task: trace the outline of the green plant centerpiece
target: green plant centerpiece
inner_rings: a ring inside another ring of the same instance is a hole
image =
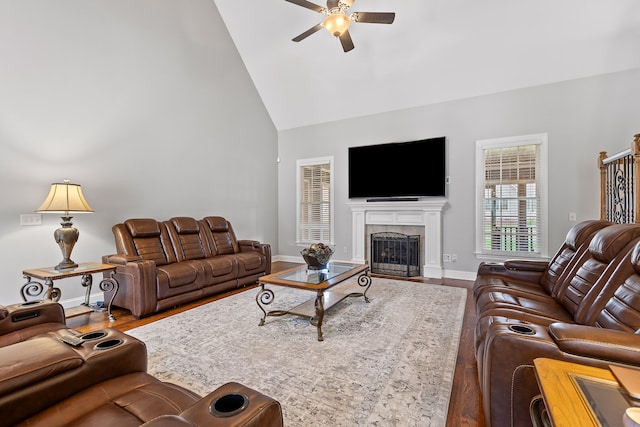
[[[330,259],[334,252],[332,248],[327,245],[323,243],[315,243],[306,248],[304,248],[301,253],[309,269],[314,270],[318,270],[325,269]]]

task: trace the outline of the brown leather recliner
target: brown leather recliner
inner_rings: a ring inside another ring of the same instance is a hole
[[[139,426],[164,416],[164,425],[282,426],[282,414],[278,402],[240,384],[228,383],[203,398],[179,385],[162,382],[146,373],[146,350],[144,344],[136,339],[114,330],[107,329],[80,335],[88,341],[77,347],[72,347],[50,336],[38,337],[0,349],[0,377],[0,426],[53,426],[57,425],[76,426]]]
[[[586,252],[590,243],[596,232],[613,223],[603,220],[587,220],[577,224],[569,230],[563,244],[549,262],[524,260],[509,260],[501,264],[493,263],[481,263],[478,269],[473,291],[476,298],[482,293],[494,291],[552,295],[557,282],[567,275],[578,257]]]
[[[480,314],[476,335],[476,354],[483,398],[483,407],[487,424],[497,426],[518,426],[531,425],[529,406],[532,398],[539,393],[533,367],[533,360],[541,356],[602,367],[612,363],[640,365],[640,337],[634,333],[640,328],[640,261],[639,225],[618,225],[608,227],[598,232],[591,242],[588,254],[583,254],[560,287],[555,301],[566,311],[560,312],[553,303],[546,304],[542,298],[531,304],[525,303],[485,305],[485,311]],[[480,324],[484,325],[484,337],[478,337]]]
[[[130,310],[135,317],[139,318],[180,304],[254,283],[262,276],[271,273],[271,246],[252,240],[238,240],[230,223],[222,217],[207,217],[201,220],[185,217],[177,217],[162,222],[151,219],[129,219],[113,227],[117,254],[103,256],[103,262],[118,265],[114,276],[119,285],[113,304]],[[115,290],[105,292],[105,301],[110,300]]]
[[[180,386],[162,382],[146,373],[147,363],[146,345],[137,339],[111,328],[82,334],[66,327],[62,306],[50,301],[34,301],[0,308],[0,427],[17,425],[32,426],[137,426],[147,424],[157,426],[282,426],[282,412],[278,402],[256,391],[236,383],[227,383],[203,398]],[[61,341],[66,337],[81,338],[81,342],[71,345]]]

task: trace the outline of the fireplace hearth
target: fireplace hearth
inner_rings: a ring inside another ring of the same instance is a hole
[[[400,233],[389,232],[371,233],[371,273],[396,276],[411,277],[420,275],[420,235],[408,235]]]

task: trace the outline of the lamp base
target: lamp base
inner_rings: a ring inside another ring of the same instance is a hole
[[[55,266],[55,270],[61,270],[72,269],[78,267],[78,264],[71,260],[64,260],[59,263],[59,264]]]
[[[78,266],[78,264],[71,260],[70,257],[72,250],[78,238],[79,234],[78,230],[74,228],[71,221],[72,217],[62,217],[63,221],[61,224],[63,226],[54,231],[54,237],[60,248],[64,259],[55,267],[56,270],[60,270],[74,268]]]

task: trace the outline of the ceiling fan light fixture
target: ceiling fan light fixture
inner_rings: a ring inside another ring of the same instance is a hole
[[[340,12],[338,13],[332,13],[325,18],[323,22],[323,26],[328,32],[334,36],[339,37],[349,28],[351,21],[344,13]]]

